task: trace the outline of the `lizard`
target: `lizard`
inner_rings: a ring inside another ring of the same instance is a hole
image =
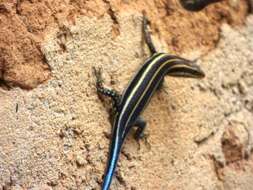
[[[165,75],[180,77],[203,78],[205,75],[199,66],[192,61],[173,55],[166,53],[158,53],[152,41],[148,26],[149,22],[144,13],[143,16],[143,30],[146,43],[151,53],[151,55],[138,70],[121,95],[115,89],[104,88],[101,70],[93,67],[93,72],[96,78],[96,87],[98,94],[107,96],[111,98],[115,109],[114,119],[112,129],[111,141],[107,165],[102,186],[102,190],[109,190],[120,153],[122,145],[128,133],[133,127],[137,127],[135,134],[135,139],[140,139],[144,137],[144,131],[147,125],[145,120],[141,116],[141,114],[145,109],[154,93],[155,92],[162,87]]]

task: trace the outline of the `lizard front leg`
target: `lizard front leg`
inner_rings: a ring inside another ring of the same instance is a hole
[[[143,12],[143,31],[146,44],[147,44],[152,55],[156,53],[157,53],[157,51],[154,45],[151,37],[150,32],[148,28],[148,26],[150,23],[150,22],[147,18],[145,12]]]

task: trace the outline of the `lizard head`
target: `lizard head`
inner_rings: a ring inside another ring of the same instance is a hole
[[[196,63],[196,61],[191,61],[183,58],[177,57],[175,62],[174,63],[170,68],[167,74],[170,76],[181,77],[198,78],[203,78],[205,77],[205,73],[203,71]]]

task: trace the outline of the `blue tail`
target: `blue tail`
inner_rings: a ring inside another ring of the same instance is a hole
[[[117,163],[119,156],[122,144],[123,139],[122,141],[121,135],[118,135],[116,130],[114,132],[111,143],[110,148],[107,165],[107,169],[106,170],[102,187],[102,190],[109,190],[111,184],[115,169],[116,169]]]

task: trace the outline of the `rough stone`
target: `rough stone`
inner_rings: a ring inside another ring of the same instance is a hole
[[[108,112],[96,94],[92,72],[92,67],[102,67],[106,85],[122,91],[136,70],[149,55],[147,47],[143,45],[141,29],[141,14],[134,11],[118,15],[118,23],[120,27],[120,33],[117,37],[113,37],[111,31],[113,23],[109,15],[99,18],[81,17],[75,21],[75,25],[70,24],[65,26],[67,37],[64,43],[64,52],[58,36],[63,32],[58,30],[49,32],[42,45],[42,52],[52,69],[51,79],[47,82],[30,91],[26,91],[16,88],[9,91],[0,89],[0,187],[12,189],[19,186],[24,189],[30,189],[39,187],[44,183],[52,189],[99,189],[106,164],[109,142],[104,134],[110,133],[111,129]],[[221,30],[220,41],[216,49],[201,57],[197,62],[206,73],[206,79],[200,80],[173,78],[166,78],[164,89],[155,95],[144,114],[147,119],[150,147],[141,142],[140,150],[134,139],[129,135],[123,148],[119,166],[112,185],[112,189],[186,189],[229,190],[237,189],[250,190],[253,184],[252,159],[253,135],[252,110],[246,106],[253,101],[253,86],[252,79],[253,75],[252,52],[253,17],[249,16],[244,27],[239,28],[223,25]],[[83,167],[78,166],[76,154],[81,153],[88,162]],[[189,58],[197,58],[193,51],[184,55]],[[245,92],[241,93],[240,83],[245,85]],[[82,132],[75,132],[76,128]],[[224,147],[223,141],[227,142]]]

